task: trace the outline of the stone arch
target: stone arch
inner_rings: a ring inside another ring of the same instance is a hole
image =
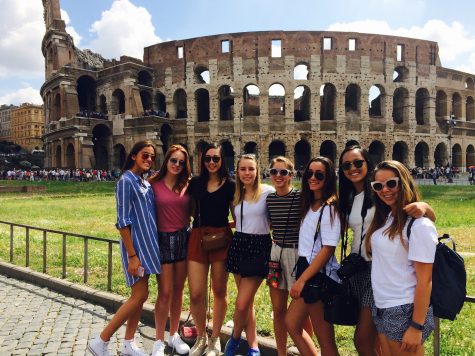
[[[229,140],[225,140],[220,143],[222,148],[223,156],[223,160],[225,163],[226,167],[228,171],[234,170],[234,159],[235,155],[234,148],[230,141]]]
[[[234,97],[233,95],[234,91],[232,87],[228,85],[224,85],[219,87],[218,91],[219,103],[219,116],[220,120],[227,121],[233,120],[234,116]]]
[[[244,87],[243,92],[243,117],[250,116],[260,116],[260,91],[258,87],[254,84],[249,84]]]
[[[125,113],[125,97],[124,93],[121,89],[117,89],[113,92],[112,96],[111,107],[111,113],[114,115],[121,114]]]
[[[333,141],[329,140],[324,140],[326,141],[323,141],[320,147],[320,156],[323,156],[328,158],[334,162],[336,161],[336,157],[337,147],[335,143]]]
[[[269,116],[281,115],[285,115],[285,89],[283,85],[279,83],[274,83],[269,87],[268,106],[268,110]]]
[[[460,145],[460,144],[457,143],[452,146],[452,163],[451,161],[452,166],[459,167],[459,169],[462,165],[462,149]]]
[[[465,82],[465,89],[472,90],[474,90],[475,89],[474,80],[470,77],[468,77]]]
[[[54,103],[53,118],[54,121],[58,121],[61,117],[61,96],[59,93],[55,95]]]
[[[408,157],[409,151],[407,143],[402,141],[397,141],[393,146],[392,155],[392,159],[400,162],[407,166],[409,166],[409,162]]]
[[[210,82],[210,74],[209,70],[206,66],[202,65],[197,65],[195,68],[194,73],[195,71],[195,77],[196,83],[203,84],[209,84]]]
[[[94,168],[99,169],[109,169],[109,148],[111,145],[112,133],[108,126],[102,124],[98,124],[93,128],[92,132],[93,150],[94,154],[95,162]]]
[[[408,80],[409,76],[409,69],[404,66],[399,66],[395,68],[393,72],[393,82],[405,82]]]
[[[84,76],[79,77],[77,81],[77,85],[78,103],[80,111],[84,111],[92,112],[96,111],[96,89],[97,85],[95,79],[87,75],[82,75]]]
[[[152,95],[149,91],[145,90],[141,90],[140,92],[140,96],[142,104],[144,111],[147,111],[152,110]]]
[[[196,112],[197,114],[197,121],[200,122],[206,122],[210,120],[210,105],[209,94],[208,90],[207,90],[203,88],[200,88],[195,91]]]
[[[336,102],[336,87],[330,83],[326,83],[320,87],[320,120],[335,120]]]
[[[62,166],[62,149],[61,145],[57,145],[56,148],[55,154],[56,162],[56,168],[61,168]]]
[[[294,160],[295,166],[297,170],[303,170],[309,161],[311,157],[311,147],[308,141],[302,139],[295,144],[294,153]]]
[[[345,149],[347,147],[353,146],[357,145],[355,146],[360,146],[359,142],[355,140],[348,140],[345,145]]]
[[[293,79],[296,80],[308,80],[309,78],[310,73],[309,66],[307,63],[301,62],[296,65],[295,65],[293,73]]]
[[[447,94],[442,90],[438,90],[436,94],[436,118],[444,118],[444,119],[448,116],[447,111]]]
[[[114,155],[113,156],[113,166],[112,168],[116,169],[120,169],[124,166],[126,157],[126,153],[125,148],[122,144],[116,144],[113,148]]]
[[[310,119],[311,93],[309,88],[305,85],[297,86],[294,92],[294,121],[298,122],[301,121],[305,121]]]
[[[152,87],[153,85],[153,78],[151,74],[148,71],[144,70],[143,70],[138,73],[138,84],[143,86]]]
[[[274,158],[278,156],[285,156],[286,154],[286,148],[285,143],[279,140],[275,140],[270,143],[269,148],[269,162]]]
[[[416,92],[415,104],[416,110],[416,121],[418,125],[424,125],[429,124],[430,110],[430,98],[429,91],[425,88],[419,88]]]
[[[475,120],[475,104],[474,100],[472,96],[468,96],[466,100],[466,120],[469,122],[474,122]]]
[[[369,103],[369,117],[382,117],[385,109],[384,105],[386,104],[384,100],[385,96],[385,92],[382,86],[376,84],[370,87],[368,99]]]
[[[462,99],[459,93],[458,94],[457,92],[452,95],[452,114],[455,115],[455,119],[461,119],[462,115]]]
[[[244,153],[247,154],[255,154],[257,157],[258,153],[258,147],[256,142],[250,141],[244,145]]]
[[[407,123],[409,111],[409,94],[407,89],[403,87],[395,89],[393,96],[393,111],[392,118],[393,116],[393,121],[397,124]]]
[[[434,151],[434,163],[436,167],[440,166],[444,166],[448,164],[448,161],[447,148],[445,143],[441,142],[436,147]]]
[[[160,139],[162,143],[162,148],[164,155],[165,155],[167,151],[170,146],[170,138],[172,134],[172,128],[167,124],[163,124],[160,129]]]
[[[158,91],[155,96],[156,106],[157,104],[157,109],[159,112],[159,114],[168,112],[167,111],[166,102],[166,98],[164,94],[162,92]],[[160,114],[159,116],[161,116]]]
[[[76,168],[75,159],[75,149],[73,144],[71,143],[70,142],[67,146],[66,151],[66,167],[75,169]]]
[[[414,154],[416,167],[427,168],[431,167],[431,163],[429,160],[429,147],[427,143],[423,141],[421,141],[416,145]]]
[[[370,158],[375,166],[376,165],[385,159],[385,147],[383,143],[381,141],[375,140],[370,145],[368,151]]]
[[[466,163],[467,167],[474,166],[475,166],[475,150],[474,146],[470,144],[470,145],[467,146],[466,153]]]
[[[176,118],[179,119],[183,118],[187,118],[187,95],[184,89],[177,89],[174,94],[173,99],[174,104],[175,108]]]
[[[361,90],[360,87],[356,84],[351,84],[347,86],[345,93],[345,112],[352,112],[358,115],[359,117],[360,113]]]
[[[100,100],[100,113],[107,115],[108,111],[107,106],[107,100],[105,95],[100,95],[99,102]]]

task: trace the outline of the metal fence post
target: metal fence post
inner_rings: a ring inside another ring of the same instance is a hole
[[[30,243],[29,232],[30,231],[28,227],[26,227],[26,255],[25,266],[28,267],[29,267],[30,247]]]
[[[66,236],[68,235],[64,234],[63,233],[62,246],[62,278],[65,279],[66,277]]]
[[[14,228],[13,224],[10,224],[10,261],[8,262],[13,263],[13,242],[14,232]]]
[[[45,230],[43,230],[43,266],[43,273],[46,273],[47,269],[46,263],[47,261],[46,262],[47,243],[47,239],[46,241],[47,235],[47,231]]]
[[[108,244],[108,263],[107,282],[107,290],[110,291],[111,291],[111,284],[112,266],[112,244],[110,241]]]
[[[86,237],[84,240],[84,261],[83,282],[86,284],[88,280],[88,240]]]

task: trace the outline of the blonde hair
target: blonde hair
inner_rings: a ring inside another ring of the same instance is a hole
[[[282,156],[277,156],[270,161],[269,168],[268,167],[269,170],[272,169],[277,162],[285,164],[286,168],[290,171],[290,175],[294,175],[294,165],[292,161],[286,157]],[[292,185],[291,178],[288,182],[288,185],[290,186]]]
[[[236,187],[234,196],[233,205],[236,206],[241,203],[244,199],[245,192],[244,191],[244,186],[239,177],[239,163],[244,159],[252,160],[256,166],[256,178],[253,184],[253,193],[251,201],[253,202],[257,202],[260,196],[261,192],[261,182],[259,164],[255,155],[253,154],[245,154],[240,156],[237,162],[236,176],[235,185]]]
[[[414,202],[420,201],[420,195],[416,185],[408,169],[401,162],[391,160],[381,162],[377,165],[372,175],[373,181],[377,172],[383,170],[388,170],[393,172],[399,179],[399,190],[397,200],[397,209],[391,225],[383,232],[392,240],[395,236],[400,235],[401,242],[405,246],[403,238],[403,230],[407,220],[407,214],[404,212],[403,207]],[[365,241],[366,252],[371,253],[371,238],[373,233],[385,225],[388,214],[391,212],[391,208],[380,199],[376,193],[374,196],[375,214],[367,233],[367,237]]]

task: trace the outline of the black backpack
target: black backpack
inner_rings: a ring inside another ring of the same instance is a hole
[[[431,304],[433,307],[434,316],[444,319],[455,320],[456,316],[462,309],[466,296],[466,272],[463,258],[456,252],[455,242],[447,233],[438,238],[438,243],[436,249],[432,275],[432,285]],[[407,229],[407,237],[409,240],[412,226],[415,220],[411,217]],[[451,241],[453,248],[451,249],[445,244]]]

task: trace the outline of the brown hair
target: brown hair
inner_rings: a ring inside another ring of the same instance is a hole
[[[136,156],[143,148],[148,147],[152,147],[154,151],[154,154],[156,154],[156,148],[152,141],[150,140],[143,140],[145,141],[140,141],[134,144],[134,145],[128,155],[121,170],[121,174],[130,169],[134,166],[135,162],[132,158],[132,156]]]
[[[189,160],[189,156],[187,150],[182,146],[177,144],[173,144],[166,152],[164,160],[157,175],[150,179],[150,183],[163,179],[166,175],[168,171],[167,169],[167,165],[173,153],[178,151],[183,153],[185,157],[185,164],[174,185],[173,190],[179,193],[185,188],[188,183],[191,173],[191,169]]]

